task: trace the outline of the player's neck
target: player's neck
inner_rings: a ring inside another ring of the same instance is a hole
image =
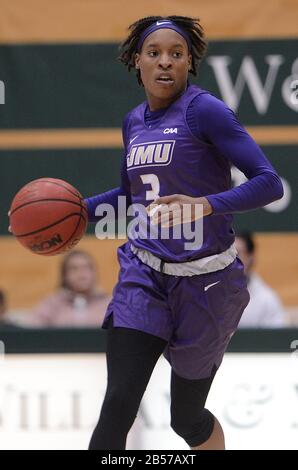
[[[169,99],[164,99],[158,98],[154,96],[147,92],[146,93],[149,110],[152,112],[158,111],[169,107],[170,105],[176,101],[183,95],[187,88],[187,84],[184,89],[176,95],[173,97]]]

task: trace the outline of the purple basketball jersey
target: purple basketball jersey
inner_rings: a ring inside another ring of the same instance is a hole
[[[190,132],[186,119],[186,111],[189,105],[196,96],[207,92],[194,85],[190,85],[182,96],[169,107],[156,126],[147,127],[144,118],[147,102],[143,102],[130,113],[130,120],[126,137],[127,147],[127,172],[131,187],[132,203],[147,206],[158,197],[175,194],[181,194],[193,197],[198,197],[221,192],[231,188],[230,161],[219,153],[214,146],[198,139]],[[190,241],[184,238],[183,233],[181,239],[174,239],[171,235],[168,239],[152,238],[130,238],[132,243],[138,248],[146,249],[157,256],[166,261],[180,262],[193,260],[225,251],[234,242],[234,233],[231,226],[232,215],[213,215],[203,219],[203,244],[191,250],[185,250],[185,243]]]

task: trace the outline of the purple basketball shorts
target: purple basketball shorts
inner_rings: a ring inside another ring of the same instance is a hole
[[[249,301],[249,295],[241,261],[237,258],[227,268],[211,273],[185,277],[168,275],[154,270],[140,261],[138,257],[131,251],[129,241],[118,249],[118,258],[120,266],[119,278],[114,290],[112,300],[108,307],[103,325],[106,329],[108,317],[113,314],[114,326],[135,329],[163,338],[168,342],[163,355],[169,362],[176,374],[187,379],[197,379],[209,377],[214,366],[219,367],[230,339],[236,329],[242,314]]]

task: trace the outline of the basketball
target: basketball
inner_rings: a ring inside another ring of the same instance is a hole
[[[12,233],[22,245],[34,253],[47,256],[63,253],[69,250],[79,242],[85,232],[88,220],[87,211],[82,195],[73,186],[61,179],[47,178],[40,178],[29,183],[23,187],[15,196],[12,202],[10,210],[10,224]]]

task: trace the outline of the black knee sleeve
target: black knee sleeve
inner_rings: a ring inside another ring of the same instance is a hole
[[[176,433],[185,440],[186,443],[191,447],[196,447],[202,444],[208,440],[212,433],[214,425],[214,415],[207,409],[205,408],[199,412],[194,413],[193,420],[186,419],[183,417],[178,418],[177,416],[172,418],[171,426]]]
[[[117,388],[108,389],[102,407],[99,421],[93,432],[89,447],[90,450],[101,450],[114,449],[120,450],[125,448],[127,434],[129,431],[136,417],[140,398],[139,399],[139,394],[136,394],[124,385]]]
[[[116,390],[108,390],[102,407],[102,415],[107,416],[107,420],[111,420],[116,430],[117,429],[125,429],[129,430],[133,423],[136,417],[140,398],[139,397],[140,393],[137,391],[127,389],[124,383],[124,387],[120,387]]]
[[[186,379],[179,376],[172,370],[171,387],[171,426],[176,433],[183,438],[190,447],[196,447],[208,440],[212,433],[214,425],[214,417],[210,411],[205,408],[205,403],[214,377],[216,372],[216,368],[214,368],[210,377],[205,379],[193,380]]]
[[[155,365],[159,357],[167,344],[165,340],[134,329],[121,328],[113,327],[113,319],[111,315],[108,325],[107,350],[108,384],[99,420],[93,432],[89,447],[90,450],[121,450],[125,448],[127,434],[133,423],[143,395]]]

